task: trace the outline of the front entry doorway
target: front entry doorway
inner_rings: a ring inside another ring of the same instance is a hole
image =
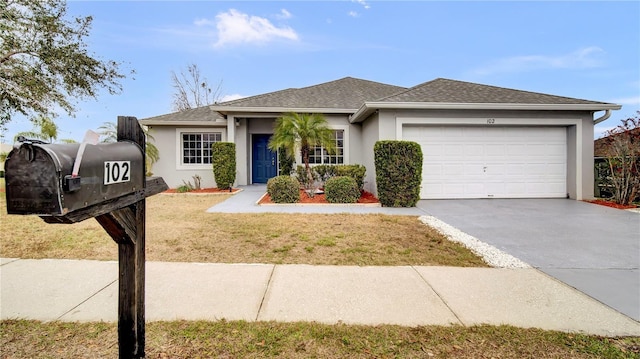
[[[252,134],[252,183],[266,183],[271,178],[277,176],[277,153],[272,151],[268,147],[268,143],[271,136],[270,134]]]

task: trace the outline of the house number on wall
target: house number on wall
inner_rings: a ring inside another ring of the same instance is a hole
[[[491,118],[490,118],[488,119],[487,120],[487,124],[493,124],[495,123],[495,119]]]

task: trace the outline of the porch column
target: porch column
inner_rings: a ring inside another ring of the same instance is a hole
[[[227,118],[227,137],[226,142],[231,142],[235,143],[236,141],[235,137],[236,129],[236,125],[235,127],[236,120],[234,116],[229,115]]]

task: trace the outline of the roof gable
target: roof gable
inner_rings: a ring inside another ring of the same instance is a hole
[[[169,123],[174,122],[187,123],[210,122],[222,121],[221,116],[209,106],[204,106],[196,108],[147,118],[141,120],[142,124]]]
[[[382,102],[412,102],[435,103],[493,103],[534,104],[601,104],[601,102],[592,101],[532,92],[499,87],[441,78],[426,82],[380,100]]]
[[[349,77],[341,79],[303,88],[292,88],[231,101],[217,104],[215,109],[222,110],[226,107],[241,108],[297,108],[320,109],[349,109],[355,112],[364,102],[382,98],[406,89],[407,88]]]

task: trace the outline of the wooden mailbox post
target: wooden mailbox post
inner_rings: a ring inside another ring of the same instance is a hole
[[[162,177],[146,178],[145,158],[146,150],[145,135],[136,118],[119,116],[117,127],[117,143],[92,146],[74,144],[60,145],[26,142],[9,153],[5,166],[7,208],[8,214],[37,214],[48,223],[75,223],[94,217],[118,245],[119,273],[118,330],[119,358],[145,358],[145,239],[146,197],[162,192],[168,188]]]

